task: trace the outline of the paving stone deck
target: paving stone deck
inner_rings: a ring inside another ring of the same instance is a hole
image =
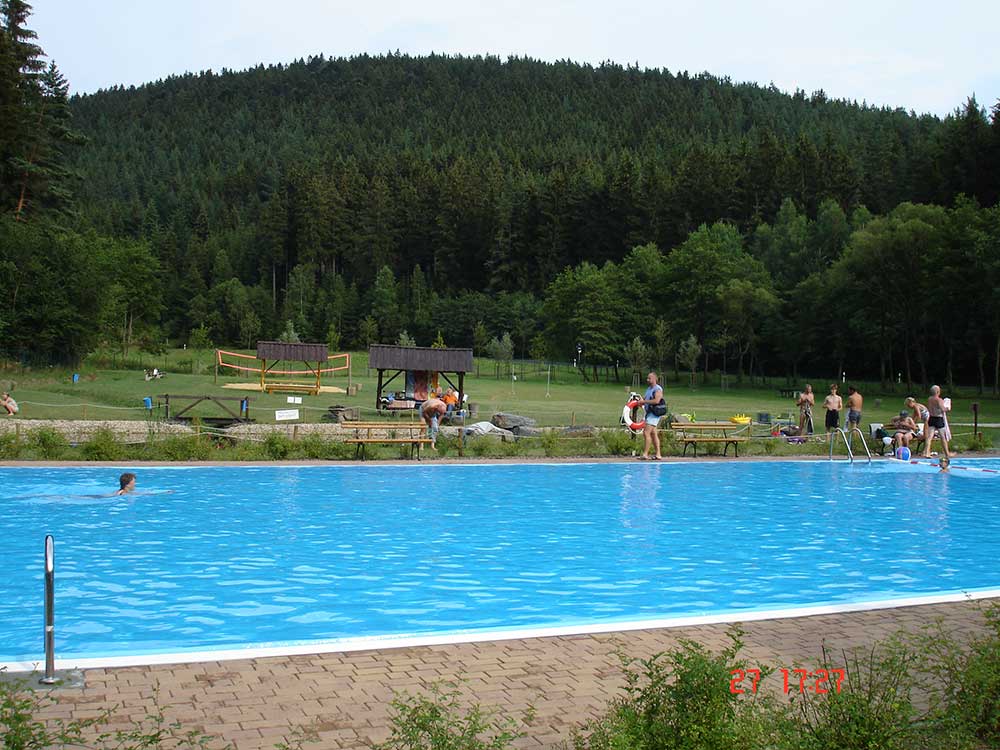
[[[87,718],[118,705],[115,727],[145,717],[157,703],[168,718],[222,737],[241,750],[272,747],[298,726],[315,731],[318,741],[306,748],[362,748],[389,736],[390,702],[395,691],[419,691],[434,682],[461,678],[463,695],[515,715],[533,705],[536,713],[528,736],[519,743],[524,748],[557,748],[571,736],[572,730],[598,714],[622,684],[616,647],[636,656],[649,656],[688,637],[717,650],[728,644],[726,624],[692,627],[370,651],[185,664],[86,670],[84,689],[59,691],[58,705],[45,710],[45,718]],[[951,630],[966,637],[985,631],[980,608],[987,602],[965,602],[746,623],[745,653],[751,660],[776,666],[817,666],[821,643],[838,650],[866,645],[904,629],[912,631],[941,618]]]

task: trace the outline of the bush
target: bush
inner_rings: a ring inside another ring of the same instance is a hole
[[[372,745],[374,750],[505,750],[512,747],[517,740],[526,736],[521,726],[530,723],[534,712],[530,708],[521,720],[498,716],[494,711],[484,709],[477,703],[464,710],[460,704],[458,691],[453,683],[431,685],[429,695],[398,694],[392,702],[391,735],[385,742]]]
[[[494,439],[486,436],[478,436],[469,442],[468,447],[469,451],[473,456],[482,458],[489,455],[492,451]]]
[[[630,456],[636,449],[637,443],[637,439],[623,429],[606,429],[601,431],[600,438],[605,451],[609,454],[615,456]]]
[[[0,434],[0,459],[7,460],[16,459],[20,456],[22,448],[17,436],[14,432]]]
[[[774,747],[779,736],[787,734],[786,715],[768,698],[735,694],[729,690],[732,670],[749,666],[737,657],[742,646],[740,630],[734,629],[729,632],[731,645],[716,655],[694,641],[682,640],[677,648],[641,661],[620,655],[625,676],[624,696],[613,702],[606,716],[588,725],[583,732],[574,736],[573,747],[579,750],[655,749],[660,750],[728,750],[739,747]],[[762,669],[762,679],[769,673]]]
[[[273,432],[268,435],[263,444],[263,450],[266,456],[272,460],[284,460],[291,454],[293,447],[292,441],[285,435],[277,432]]]
[[[992,437],[989,432],[983,432],[978,435],[974,435],[970,436],[965,445],[965,450],[976,452],[983,452],[992,449],[993,445]]]
[[[92,435],[91,439],[81,446],[83,458],[87,460],[104,461],[116,461],[123,460],[127,453],[126,446],[118,440],[115,434],[110,429],[101,428]]]
[[[507,458],[514,458],[522,455],[524,451],[524,445],[519,437],[519,439],[512,441],[501,441],[497,447],[498,447],[500,455]]]
[[[439,435],[436,441],[437,454],[444,457],[453,452],[458,452],[460,438],[446,437]]]
[[[54,460],[63,456],[69,447],[68,442],[62,433],[52,428],[44,427],[30,431],[28,436],[27,444],[32,453],[41,459]]]
[[[543,452],[546,457],[553,457],[557,455],[559,442],[557,432],[551,429],[543,431],[543,432],[540,438],[540,442]]]
[[[339,444],[325,439],[319,434],[312,433],[305,436],[295,445],[295,453],[305,458],[317,460],[325,460],[340,457],[337,448]]]
[[[212,456],[210,442],[194,435],[188,436],[175,435],[166,438],[156,445],[157,451],[165,460],[174,461],[189,461],[208,460]]]
[[[961,733],[974,737],[989,747],[1000,747],[1000,605],[991,604],[983,611],[990,631],[986,636],[974,639],[966,645],[943,632],[940,623],[933,632],[923,635],[923,652],[926,656],[928,679],[924,686],[932,697],[932,704],[945,726]]]

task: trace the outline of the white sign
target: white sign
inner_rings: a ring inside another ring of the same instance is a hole
[[[298,409],[275,410],[275,420],[280,421],[297,420],[300,418]]]
[[[292,404],[302,404],[302,396],[287,396],[287,403]]]

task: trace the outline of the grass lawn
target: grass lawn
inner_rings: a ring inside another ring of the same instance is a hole
[[[79,369],[80,381],[73,385],[70,371],[53,369],[36,371],[0,370],[0,387],[10,388],[22,407],[20,418],[81,419],[146,419],[141,399],[165,394],[248,396],[251,401],[251,417],[262,423],[274,422],[274,409],[300,408],[304,421],[315,423],[331,404],[363,407],[363,417],[374,418],[376,373],[367,371],[367,353],[354,353],[352,382],[362,386],[358,395],[336,394],[303,397],[303,405],[293,408],[287,402],[287,394],[272,394],[224,389],[221,384],[246,379],[220,376],[216,385],[213,378],[213,353],[172,350],[162,357],[145,359],[144,367],[158,366],[167,374],[162,380],[146,382],[141,369],[106,369],[85,365]],[[623,383],[584,383],[577,372],[563,367],[555,371],[552,384],[547,386],[545,370],[520,372],[516,383],[508,377],[496,378],[493,362],[477,359],[478,371],[465,379],[471,402],[479,405],[479,419],[489,419],[494,412],[509,411],[536,418],[541,425],[585,424],[607,426],[617,425],[629,386]],[[766,411],[773,417],[796,414],[792,400],[778,396],[784,380],[765,387],[735,387],[722,391],[717,383],[690,388],[684,375],[679,383],[668,377],[665,384],[667,402],[672,412],[692,414],[699,420],[725,419],[739,412],[753,416]],[[977,397],[971,390],[954,394],[953,423],[972,422],[971,401],[979,400],[981,422],[1000,422],[1000,400]],[[864,422],[885,422],[902,407],[904,392],[877,396],[872,385],[860,384],[863,393],[867,393]],[[347,374],[324,378],[324,384],[347,388]],[[203,416],[221,415],[214,407],[204,406],[192,413]],[[203,374],[185,374],[177,370],[189,368],[192,357]],[[823,409],[817,408],[814,419],[818,430],[823,428]],[[816,382],[820,400],[826,394],[825,382]]]

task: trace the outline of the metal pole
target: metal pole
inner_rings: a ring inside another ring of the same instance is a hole
[[[58,682],[55,676],[54,637],[54,541],[52,535],[46,535],[45,540],[45,625],[44,636],[45,658],[45,675],[38,681],[42,684],[50,685]]]

